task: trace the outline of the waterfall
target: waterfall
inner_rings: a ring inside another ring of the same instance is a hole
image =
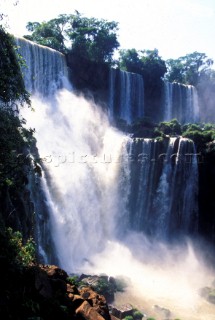
[[[171,138],[167,149],[165,162],[159,182],[154,201],[154,207],[157,209],[155,213],[155,227],[157,231],[157,236],[166,237],[173,234],[176,234],[179,230],[188,234],[192,231],[196,231],[197,227],[198,210],[197,206],[198,184],[198,168],[195,147],[192,141],[180,137],[179,143],[176,138]],[[176,144],[178,145],[176,149]]]
[[[31,89],[34,112],[28,109],[21,112],[27,121],[27,125],[36,129],[37,146],[43,170],[43,176],[30,186],[34,201],[38,233],[37,238],[40,256],[45,263],[55,262],[70,273],[75,272],[89,274],[104,272],[111,276],[123,275],[132,279],[129,287],[131,296],[138,296],[145,309],[150,302],[149,313],[153,304],[161,304],[173,311],[173,317],[179,316],[185,320],[213,320],[205,312],[199,314],[199,297],[196,291],[211,279],[208,272],[203,270],[199,261],[190,245],[169,247],[169,242],[172,238],[193,233],[198,229],[198,211],[197,204],[198,182],[198,167],[195,147],[192,141],[179,137],[157,141],[153,139],[133,139],[112,127],[108,117],[100,107],[73,93],[71,88],[65,87],[66,67],[64,57],[56,51],[33,44],[27,41],[19,41],[20,49],[29,66],[24,71],[26,86]],[[125,98],[111,91],[109,114],[115,119],[121,115],[131,122],[135,114],[139,115],[144,109],[135,106],[133,111],[128,111],[126,104],[134,93],[133,88],[135,81],[130,75],[112,71],[112,90],[117,77],[118,88],[123,89],[127,88],[125,107],[115,104],[116,99],[121,100]],[[181,89],[176,92],[184,100],[184,93]],[[35,82],[34,74],[39,76],[44,86],[39,81]],[[39,57],[43,51],[46,58]],[[141,94],[137,100],[142,103]],[[52,61],[58,61],[53,66]],[[191,98],[194,93],[190,90]],[[189,313],[191,304],[193,308]]]
[[[197,204],[198,186],[198,168],[195,147],[192,141],[182,138],[170,138],[168,142],[163,143],[157,142],[151,139],[142,139],[134,140],[129,150],[130,158],[134,161],[130,161],[130,180],[129,182],[131,191],[128,197],[129,219],[128,231],[130,229],[143,232],[158,239],[169,239],[180,234],[189,234],[195,232],[197,228],[198,212]]]
[[[17,48],[19,53],[24,59],[24,64],[22,70],[24,77],[26,89],[33,94],[38,94],[44,97],[46,97],[55,93],[57,89],[63,88],[63,79],[67,77],[67,69],[64,55],[57,51],[43,46],[38,45],[33,42],[27,40],[23,38],[16,38],[15,40]]]
[[[188,123],[199,122],[199,113],[198,96],[196,88],[190,85],[185,85],[177,83],[171,83],[164,80],[164,101],[163,105],[164,109],[163,114],[163,120],[168,121],[174,118],[176,118],[179,122],[183,124]]]
[[[173,88],[172,83],[165,81],[164,84],[164,89],[165,87],[164,93],[165,91],[164,100],[164,118],[166,121],[170,121],[173,117],[172,116],[172,103],[173,97],[172,99],[173,94],[172,89]]]
[[[110,77],[109,100],[109,112],[111,120],[124,120],[127,124],[131,124],[135,121],[142,118],[144,115],[144,87],[143,80],[142,76],[137,74],[119,70],[111,69],[110,72]]]
[[[119,238],[131,230],[144,233],[155,238],[168,239],[174,234],[194,232],[197,221],[196,217],[197,213],[196,203],[197,191],[197,162],[193,143],[189,139],[175,138],[161,142],[151,139],[132,139],[111,127],[108,118],[99,107],[73,94],[71,90],[64,88],[62,78],[67,76],[64,56],[53,50],[39,46],[25,40],[17,40],[20,50],[28,65],[24,70],[25,81],[33,93],[34,114],[29,110],[24,113],[30,127],[36,127],[36,138],[44,173],[41,185],[45,198],[44,202],[48,208],[49,219],[44,223],[41,212],[38,213],[38,225],[43,224],[43,233],[38,226],[38,239],[42,254],[47,261],[47,242],[45,235],[50,230],[58,259],[63,267],[70,271],[79,267],[84,260],[89,260],[92,255],[104,249],[107,241]],[[120,89],[120,108],[117,114],[123,116],[130,124],[132,116],[140,114],[142,110],[139,104],[143,103],[140,98],[142,93],[139,79],[133,74],[111,70],[111,87],[115,81],[118,72]],[[130,107],[131,101],[136,99],[138,103],[134,106],[133,115]],[[46,209],[37,206],[40,211]],[[111,96],[112,101],[114,96],[112,91]],[[113,104],[110,110],[114,110]],[[185,161],[188,156],[189,162]],[[190,87],[190,97],[192,92]]]

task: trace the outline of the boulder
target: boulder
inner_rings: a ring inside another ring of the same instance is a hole
[[[102,295],[100,295],[96,292],[90,287],[82,287],[79,291],[82,298],[86,300],[105,320],[110,320],[109,310],[104,296]]]
[[[87,287],[83,287],[79,290],[81,297],[82,295],[82,298],[89,300],[98,299],[99,297],[98,293],[96,293],[96,292],[91,289],[93,288]],[[105,301],[105,300],[101,295],[100,298],[101,299]]]
[[[46,273],[41,270],[37,269],[35,272],[35,288],[40,295],[45,298],[52,298],[53,294],[52,285],[51,287],[50,281]]]
[[[132,316],[133,314],[133,309],[132,305],[128,304],[124,304],[126,305],[122,305],[118,307],[114,306],[112,308],[112,315],[115,317],[119,319],[122,319],[126,317],[127,316]]]
[[[85,301],[79,306],[80,307],[76,309],[76,313],[77,315],[81,315],[85,320],[104,320],[106,319],[102,317],[89,303],[90,302]]]
[[[114,298],[114,294],[116,291],[116,287],[115,282],[113,277],[109,278],[109,277],[105,275],[99,276],[96,275],[92,276],[81,275],[80,280],[81,278],[82,286],[86,285],[91,287],[97,292],[101,295],[104,295],[108,303],[109,303],[113,302]]]
[[[60,279],[51,279],[51,285],[53,289],[55,292],[59,292],[60,295],[65,295],[67,291],[67,285],[65,281]]]
[[[48,276],[54,279],[60,279],[66,281],[68,277],[68,275],[65,271],[54,265],[40,265],[41,269],[42,269],[46,272]]]

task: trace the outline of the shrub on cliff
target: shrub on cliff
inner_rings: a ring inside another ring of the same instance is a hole
[[[172,120],[168,122],[162,122],[156,127],[154,132],[155,136],[172,135],[181,135],[182,131],[181,126],[177,120],[175,119]]]
[[[32,264],[35,260],[35,242],[34,244],[33,238],[29,238],[25,244],[23,241],[21,232],[17,231],[15,232],[10,228],[9,227],[6,231],[6,236],[8,239],[8,248],[12,253],[11,262],[13,262],[22,267],[28,266]]]
[[[26,103],[30,106],[30,102],[29,93],[25,89],[24,81],[22,75],[20,68],[20,64],[24,64],[22,57],[16,53],[16,49],[14,45],[13,37],[9,34],[0,26],[0,66],[1,70],[0,77],[0,105],[6,107],[14,107],[17,103],[22,104]]]
[[[215,125],[209,124],[198,124],[200,125],[194,124],[188,124],[184,126],[183,127],[183,131],[182,136],[190,139],[193,140],[196,145],[198,149],[206,149],[206,144],[214,140],[215,140]]]

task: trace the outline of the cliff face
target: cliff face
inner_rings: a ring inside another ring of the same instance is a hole
[[[29,189],[28,190],[29,175],[31,174],[35,175],[34,166],[29,156],[29,151],[32,145],[35,143],[32,135],[33,132],[27,130],[22,127],[22,121],[17,117],[13,111],[7,110],[1,107],[0,112],[0,169],[1,173],[0,178],[0,209],[1,223],[2,227],[11,227],[15,230],[18,230],[22,232],[24,239],[27,239],[33,233],[34,208]]]
[[[46,320],[55,319],[100,320],[110,320],[110,316],[107,304],[105,298],[97,293],[87,286],[83,286],[79,288],[71,283],[68,274],[63,270],[55,266],[47,265],[33,265],[23,268],[15,268],[14,265],[8,264],[5,259],[1,265],[1,270],[4,274],[1,285],[0,300],[0,311],[4,319],[14,319],[14,320],[34,318],[40,318]],[[0,240],[2,243],[2,238],[0,235]]]
[[[96,63],[77,56],[71,53],[66,56],[67,63],[69,70],[69,77],[74,88],[85,94],[86,96],[93,97],[95,101],[101,104],[107,104],[108,98],[109,78],[109,74],[110,70],[107,64]]]
[[[214,141],[207,145],[207,149],[203,152],[200,158],[199,169],[199,233],[205,238],[214,244],[215,244],[215,201],[214,197],[215,183],[215,165],[214,167],[215,159],[215,145]]]
[[[34,218],[34,206],[31,197],[30,192],[25,185],[22,190],[18,191],[16,190],[12,190],[7,187],[3,187],[0,192],[0,202],[1,222],[2,226],[8,227],[12,227],[14,230],[18,230],[22,232],[24,239],[28,239],[33,234]]]

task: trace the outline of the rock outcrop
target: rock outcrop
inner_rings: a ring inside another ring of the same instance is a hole
[[[71,319],[84,320],[111,320],[107,303],[104,296],[98,294],[89,286],[79,288],[71,284],[67,273],[56,266],[50,265],[34,265],[22,270],[19,274],[16,271],[16,276],[9,270],[3,270],[7,273],[6,277],[7,281],[3,281],[2,290],[0,297],[0,311],[1,315],[4,315],[4,319],[21,319],[38,318],[44,320],[56,319],[67,320]],[[4,291],[7,295],[7,299],[4,298]],[[10,278],[14,281],[9,281]]]

